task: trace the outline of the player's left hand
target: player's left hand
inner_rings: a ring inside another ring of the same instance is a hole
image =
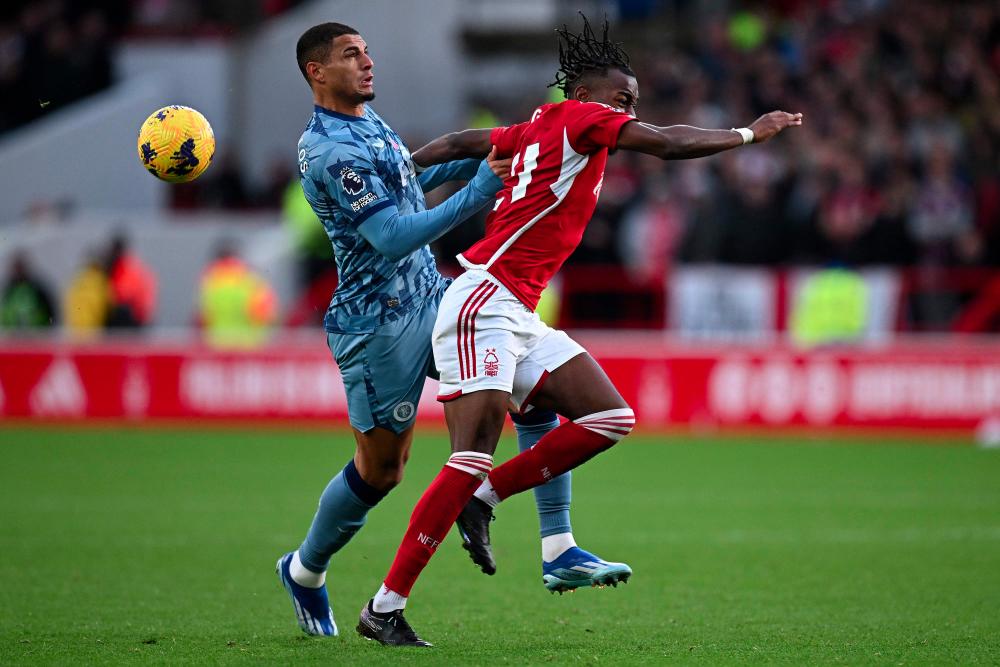
[[[782,111],[774,111],[760,117],[748,127],[754,132],[754,139],[753,143],[761,143],[766,141],[776,135],[785,128],[792,126],[797,126],[802,124],[803,116],[802,112],[793,114]]]
[[[486,159],[490,168],[496,176],[502,180],[509,176],[512,164],[512,158],[504,159],[498,159],[496,156],[496,148],[492,147],[490,152]]]

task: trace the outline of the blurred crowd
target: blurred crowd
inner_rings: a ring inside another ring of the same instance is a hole
[[[36,119],[49,111],[108,87],[112,81],[112,39],[122,28],[121,21],[124,14],[118,11],[123,2],[38,0],[31,2],[3,2],[0,10],[0,133]]]
[[[640,85],[639,119],[659,125],[688,124],[704,127],[741,127],[774,108],[804,113],[806,122],[765,145],[727,152],[709,159],[667,162],[622,151],[610,158],[597,210],[571,265],[616,265],[638,280],[659,280],[675,262],[782,266],[802,264],[850,267],[881,265],[916,267],[924,276],[940,267],[999,267],[1000,258],[1000,3],[930,0],[772,0],[767,2],[711,3],[658,0],[618,0],[613,33],[630,54]],[[111,75],[107,48],[108,34],[166,32],[195,24],[238,26],[241,7],[254,17],[268,16],[298,3],[292,0],[245,3],[140,0],[100,3],[43,0],[0,11],[0,131],[40,113],[45,104],[107,85]],[[282,155],[261,184],[247,181],[238,155],[223,151],[205,178],[170,190],[177,209],[279,209],[301,252],[303,292],[313,293],[303,318],[316,318],[336,281],[324,232],[303,202],[292,163]],[[536,95],[524,94],[522,106],[474,109],[470,125],[521,122],[545,93]],[[483,218],[460,227],[433,248],[444,268],[482,233]],[[953,299],[937,320],[949,318],[958,303]],[[5,103],[14,98],[31,100],[28,106]],[[92,265],[108,272],[107,260]]]
[[[199,35],[230,34],[237,30],[248,28],[299,4],[303,0],[132,0],[128,3],[131,20],[130,32],[140,35]]]
[[[776,108],[805,114],[805,123],[764,146],[728,152],[710,159],[673,162],[622,152],[610,158],[597,211],[571,264],[619,265],[640,281],[660,276],[675,263],[721,263],[743,265],[798,265],[945,267],[1000,267],[1000,3],[948,3],[937,0],[844,2],[780,1],[736,4],[711,11],[703,3],[621,2],[616,37],[625,43],[640,83],[640,119],[659,125],[688,124],[703,127],[739,127]],[[254,194],[243,185],[234,160],[180,204],[237,201],[243,206],[276,202],[282,175],[280,164],[272,172],[271,184]],[[435,253],[445,266],[482,234],[483,218],[460,227],[435,245]],[[471,126],[521,122],[540,99],[527,94],[521,107],[477,108],[470,119]]]
[[[191,36],[232,35],[296,5],[303,0],[5,0],[0,8],[0,134],[36,119],[48,112],[107,88],[114,80],[113,57],[114,42],[123,36]]]
[[[126,235],[119,233],[112,237],[106,249],[90,253],[59,296],[33,267],[26,252],[15,252],[11,258],[9,274],[0,286],[0,332],[19,334],[39,332],[59,326],[72,337],[86,339],[110,330],[141,330],[155,322],[158,295],[156,274],[131,246]],[[241,258],[234,245],[227,241],[217,247],[213,258],[204,268],[199,279],[193,324],[201,329],[208,344],[222,348],[250,347],[264,342],[277,318],[278,303],[273,288]]]
[[[598,210],[572,263],[622,264],[637,275],[660,275],[672,262],[713,262],[772,265],[795,263],[857,265],[1000,266],[1000,3],[952,3],[928,0],[849,2],[784,1],[746,4],[742,10],[713,13],[698,3],[681,3],[668,13],[651,0],[625,4],[642,14],[616,27],[639,78],[641,119],[658,125],[687,124],[703,127],[741,127],[774,108],[805,113],[805,123],[763,146],[729,152],[711,159],[669,163],[624,152],[610,159]]]
[[[14,252],[10,272],[0,294],[0,328],[13,331],[26,331],[51,327],[61,323],[68,331],[86,336],[111,328],[141,328],[150,323],[156,308],[157,279],[143,260],[131,250],[125,235],[115,234],[104,251],[95,251],[88,256],[58,299],[46,281],[37,274],[25,252]]]
[[[640,82],[640,119],[662,125],[685,123],[703,127],[740,127],[773,108],[804,112],[806,122],[765,146],[729,152],[711,159],[669,163],[624,152],[610,159],[598,209],[573,263],[620,264],[638,276],[659,275],[674,262],[716,262],[742,264],[834,263],[848,265],[1000,266],[1000,3],[930,0],[772,0],[768,2],[715,3],[619,0],[614,35],[625,43]],[[105,85],[109,78],[108,32],[169,30],[192,25],[236,25],[238,13],[264,18],[298,3],[294,0],[260,0],[249,3],[138,0],[103,3],[38,0],[0,20],[0,97],[32,101],[28,105],[4,104],[0,128],[44,111],[41,105]],[[263,182],[249,183],[237,154],[223,150],[212,170],[196,183],[170,189],[175,209],[281,208],[295,174],[289,159],[276,159]],[[438,244],[438,255],[447,263],[480,232],[482,220]],[[540,99],[525,94],[523,108],[485,109],[493,122],[520,122]]]

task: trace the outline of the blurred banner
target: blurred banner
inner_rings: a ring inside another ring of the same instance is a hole
[[[1000,416],[1000,346],[994,343],[902,342],[875,348],[845,347],[804,351],[784,346],[711,346],[669,342],[660,337],[585,336],[580,340],[593,352],[638,414],[641,428],[775,426],[973,429]],[[195,345],[7,343],[0,351],[0,413],[3,419],[58,420],[112,419],[223,420],[346,420],[347,405],[337,368],[321,345],[283,342],[255,352],[222,353]],[[436,383],[428,381],[420,409],[423,422],[443,424],[441,405],[434,400]]]
[[[855,341],[875,341],[889,338],[897,325],[900,294],[900,277],[898,272],[886,267],[856,271],[837,268],[800,268],[785,272],[758,267],[747,268],[713,265],[675,268],[665,281],[669,304],[668,324],[679,337],[696,340],[752,342],[771,340],[775,331],[794,330],[796,322],[811,316],[822,324],[838,324],[830,321],[828,310],[841,316],[850,315],[854,304],[853,330],[846,332],[835,326],[841,339]]]
[[[284,344],[257,351],[221,352],[197,345],[101,344],[71,346],[30,344],[0,351],[0,414],[6,417],[73,419],[99,418],[124,419],[346,419],[347,402],[338,368],[321,345]],[[440,416],[443,412],[434,400],[436,386],[427,386],[422,403],[426,417]]]
[[[761,268],[736,268],[717,266],[702,267],[682,267],[673,271],[665,283],[670,295],[669,323],[681,337],[695,339],[746,341],[765,340],[774,333],[778,308],[778,281],[773,271]]]

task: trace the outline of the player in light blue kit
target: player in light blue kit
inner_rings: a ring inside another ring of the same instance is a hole
[[[325,317],[328,344],[341,371],[347,395],[350,420],[357,444],[354,457],[331,481],[322,494],[315,517],[302,546],[278,559],[277,572],[292,601],[300,628],[312,635],[338,634],[324,584],[330,558],[364,525],[368,511],[400,482],[411,445],[416,408],[427,375],[436,375],[431,350],[431,334],[442,294],[449,283],[438,272],[428,245],[493,201],[502,184],[491,169],[506,170],[509,164],[469,159],[433,167],[418,173],[402,140],[367,104],[374,96],[371,58],[358,31],[339,23],[325,23],[304,32],[297,45],[297,63],[314,93],[315,109],[297,149],[302,189],[332,242],[340,280]],[[631,571],[625,564],[608,563],[576,546],[569,522],[570,480],[568,473],[535,490],[541,526],[545,582],[550,590],[565,590],[601,581],[626,580]],[[554,414],[529,414],[516,422],[520,449],[526,449],[559,423]],[[487,537],[463,533],[464,546],[488,575],[496,571]],[[469,184],[439,206],[426,211],[424,193],[450,180],[468,180]],[[476,499],[466,508],[471,512],[491,511]]]

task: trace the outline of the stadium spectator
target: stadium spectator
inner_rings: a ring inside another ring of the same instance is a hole
[[[106,264],[106,268],[112,296],[109,316],[106,323],[109,328],[137,328],[145,326],[151,322],[156,306],[157,287],[155,275],[137,255],[130,250],[126,237],[120,233],[112,239]]]
[[[913,199],[908,222],[913,236],[921,246],[919,261],[923,264],[973,263],[977,260],[982,250],[973,222],[972,198],[969,188],[957,179],[951,151],[945,144],[939,144],[928,153],[925,163],[925,174]]]
[[[630,208],[623,217],[619,242],[625,264],[633,275],[640,280],[649,280],[665,275],[671,264],[684,229],[686,211],[684,203],[671,188],[666,178],[649,179],[646,188],[646,195],[640,203]]]
[[[83,337],[96,335],[105,327],[110,310],[111,300],[111,290],[108,278],[98,254],[94,253],[88,257],[72,279],[65,292],[63,302],[63,319],[68,330],[71,334]]]
[[[781,194],[778,189],[782,168],[770,152],[727,153],[720,162],[723,188],[713,214],[723,222],[723,237],[719,260],[739,264],[776,264],[786,261],[790,257],[792,237],[782,214]]]
[[[221,348],[245,348],[257,346],[266,340],[270,327],[275,321],[277,306],[275,294],[268,283],[242,260],[230,244],[226,243],[219,247],[214,260],[206,269],[201,278],[199,300],[199,318],[204,330],[206,340],[210,345]]]
[[[867,322],[868,300],[868,288],[863,277],[853,270],[841,267],[831,267],[817,271],[804,279],[792,309],[790,331],[792,339],[797,345],[808,346],[855,342],[863,336]]]
[[[324,228],[304,196],[301,185],[297,179],[287,183],[283,194],[281,213],[286,232],[291,239],[296,255],[299,285],[303,290],[308,289],[314,281],[330,271],[336,271],[329,240]],[[323,298],[321,312],[325,312],[329,299],[329,292]]]
[[[26,255],[22,252],[16,252],[13,258],[10,275],[0,295],[0,325],[3,329],[26,331],[54,326],[55,321],[55,303],[47,286],[32,272]]]

